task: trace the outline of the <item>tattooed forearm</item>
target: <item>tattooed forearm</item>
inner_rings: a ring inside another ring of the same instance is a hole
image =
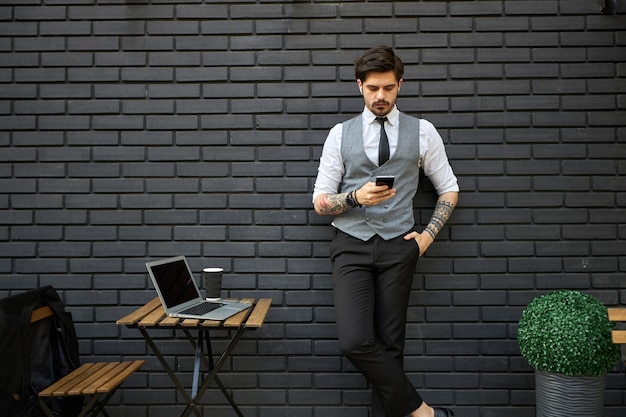
[[[350,209],[346,201],[347,193],[343,193],[339,194],[323,194],[318,197],[318,208],[317,212],[320,214],[331,215],[337,215],[342,213]]]
[[[449,219],[455,207],[454,203],[447,201],[443,200],[439,200],[436,205],[432,216],[429,222],[424,231],[428,233],[434,240],[437,235],[443,228]]]

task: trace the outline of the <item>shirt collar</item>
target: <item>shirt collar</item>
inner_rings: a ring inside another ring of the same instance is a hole
[[[399,118],[399,111],[396,105],[394,105],[393,109],[384,117],[388,117],[388,121],[392,126],[397,125]],[[377,116],[373,113],[365,106],[362,116],[367,124],[374,123]]]

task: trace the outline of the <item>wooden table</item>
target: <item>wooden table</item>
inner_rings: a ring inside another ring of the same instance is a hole
[[[243,417],[242,413],[222,383],[217,375],[224,363],[246,331],[261,328],[271,305],[272,299],[261,299],[245,298],[238,301],[250,304],[250,308],[240,312],[223,321],[191,319],[183,319],[166,316],[165,312],[158,297],[152,300],[126,316],[118,320],[116,324],[138,329],[184,399],[187,405],[180,417],[185,417],[193,413],[197,416],[201,417],[201,412],[197,405],[211,382],[215,381],[238,416]],[[158,348],[150,334],[150,329],[173,329],[182,331],[195,350],[194,361],[193,381],[191,393],[183,386],[178,377],[168,364],[162,353]],[[229,341],[217,361],[214,363],[210,337],[210,329],[232,330]],[[200,382],[200,370],[202,363],[210,373]],[[206,355],[203,351],[206,342]],[[191,333],[197,331],[197,337]]]

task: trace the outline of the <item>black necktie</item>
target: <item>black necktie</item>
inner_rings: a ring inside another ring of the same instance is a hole
[[[389,158],[390,154],[388,138],[384,126],[385,123],[388,119],[385,117],[377,117],[376,119],[381,125],[380,133],[379,150],[379,166],[382,166]]]

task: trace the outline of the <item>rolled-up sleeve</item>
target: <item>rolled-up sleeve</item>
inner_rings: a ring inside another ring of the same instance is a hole
[[[317,175],[314,186],[313,199],[313,203],[319,195],[328,193],[333,194],[338,192],[345,170],[341,154],[342,124],[336,124],[329,132],[324,144]]]
[[[449,192],[458,192],[459,188],[457,178],[454,173],[448,159],[443,141],[436,129],[430,122],[422,119],[421,122],[422,129],[422,134],[420,146],[421,150],[422,161],[421,165],[425,174],[429,179],[435,188],[436,192],[440,195]]]

